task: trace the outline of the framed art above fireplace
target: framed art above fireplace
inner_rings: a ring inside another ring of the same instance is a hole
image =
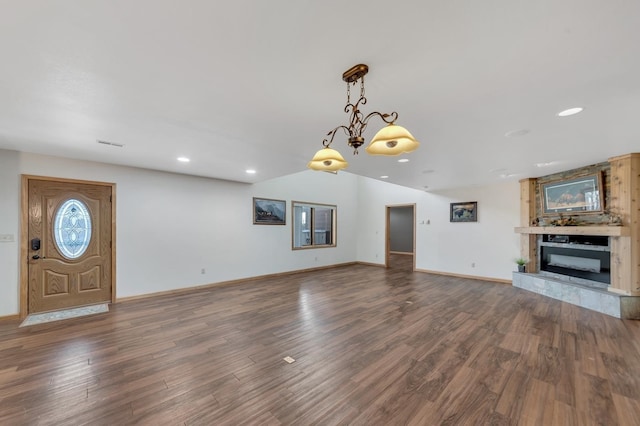
[[[543,215],[553,215],[561,213],[576,214],[603,212],[602,178],[600,173],[598,173],[575,178],[540,184],[540,192]]]

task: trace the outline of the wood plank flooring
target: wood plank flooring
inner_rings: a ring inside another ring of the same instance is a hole
[[[125,302],[112,306],[110,313],[19,329],[17,320],[0,322],[0,425],[333,425],[640,425],[640,321],[619,320],[506,285],[411,272],[410,268],[385,268],[359,265],[252,281],[236,285]],[[282,360],[288,355],[297,360],[291,365]]]

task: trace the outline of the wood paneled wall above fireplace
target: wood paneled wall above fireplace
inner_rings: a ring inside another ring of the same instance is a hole
[[[521,255],[529,259],[527,271],[537,273],[537,234],[577,235],[611,235],[611,283],[609,290],[618,293],[640,297],[640,152],[625,155],[611,158],[607,162],[548,176],[521,180],[521,226],[515,230],[521,234]],[[594,172],[603,173],[605,210],[614,211],[622,217],[622,226],[608,226],[606,214],[594,214],[576,215],[577,219],[588,226],[553,227],[532,226],[541,211],[539,192],[539,183],[589,174]]]

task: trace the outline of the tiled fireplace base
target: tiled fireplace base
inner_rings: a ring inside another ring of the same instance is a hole
[[[578,284],[563,282],[543,275],[513,272],[513,286],[569,303],[606,314],[617,318],[634,319],[640,319],[640,297],[626,296],[599,289],[592,288]]]

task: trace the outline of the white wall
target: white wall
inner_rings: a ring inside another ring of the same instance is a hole
[[[510,280],[515,266],[513,260],[519,256],[519,235],[514,233],[514,227],[519,226],[519,182],[508,182],[503,184],[469,188],[429,194],[425,203],[419,206],[417,216],[417,251],[419,255],[415,262],[418,269]],[[450,209],[450,202],[478,201],[477,222],[461,223],[449,223]]]
[[[116,293],[119,298],[275,273],[355,261],[355,222],[356,201],[353,197],[357,182],[356,176],[346,173],[335,175],[308,171],[274,180],[252,185],[54,157],[0,150],[0,234],[15,234],[16,242],[0,244],[1,263],[0,278],[0,316],[15,314],[19,311],[18,274],[20,195],[20,174],[69,178],[116,183],[117,253]],[[339,242],[336,248],[291,251],[290,203],[291,199],[338,205]],[[253,225],[252,200],[254,196],[287,200],[287,226]]]
[[[14,151],[0,150],[0,234],[13,236],[13,242],[0,242],[0,316],[18,313],[19,288],[18,283],[19,235],[20,227],[19,223],[20,207],[20,180],[18,164],[19,154]]]
[[[496,185],[469,188],[433,193],[410,189],[370,179],[359,178],[359,202],[358,261],[384,264],[385,236],[385,205],[392,205],[416,203],[416,269],[509,280],[515,267],[513,261],[519,254],[519,236],[514,233],[514,227],[519,226],[519,182],[509,182]],[[449,223],[450,202],[478,201],[478,223]]]
[[[252,185],[91,162],[0,150],[0,234],[15,235],[15,242],[0,243],[0,317],[19,313],[19,262],[20,174],[27,174],[109,182],[116,182],[117,222],[117,297],[126,297],[262,275],[356,261],[384,264],[386,205],[416,204],[416,265],[418,269],[504,279],[510,279],[519,247],[517,235],[512,231],[519,221],[519,186],[517,182],[432,194],[342,172],[337,175],[308,171]],[[291,200],[338,205],[338,247],[307,250],[291,250]],[[252,225],[252,200],[253,196],[287,200],[287,226]],[[449,203],[454,201],[478,201],[478,223],[449,223]]]
[[[416,204],[417,216],[420,211],[420,205],[426,201],[428,194],[423,191],[416,190],[363,177],[359,177],[358,184],[358,236],[357,257],[359,261],[384,265],[385,259],[386,205]]]
[[[286,232],[278,234],[278,240],[273,241],[273,226],[256,226],[253,234],[259,236],[259,240],[279,245],[280,249],[278,256],[289,265],[289,270],[300,269],[356,261],[357,221],[357,199],[353,196],[357,191],[358,176],[347,173],[333,174],[311,171],[306,171],[255,184],[254,192],[257,196],[287,200],[287,223]],[[291,201],[337,205],[337,244],[335,248],[323,248],[291,251],[291,240],[292,236],[291,225]],[[269,262],[280,261],[276,259],[265,259]]]

